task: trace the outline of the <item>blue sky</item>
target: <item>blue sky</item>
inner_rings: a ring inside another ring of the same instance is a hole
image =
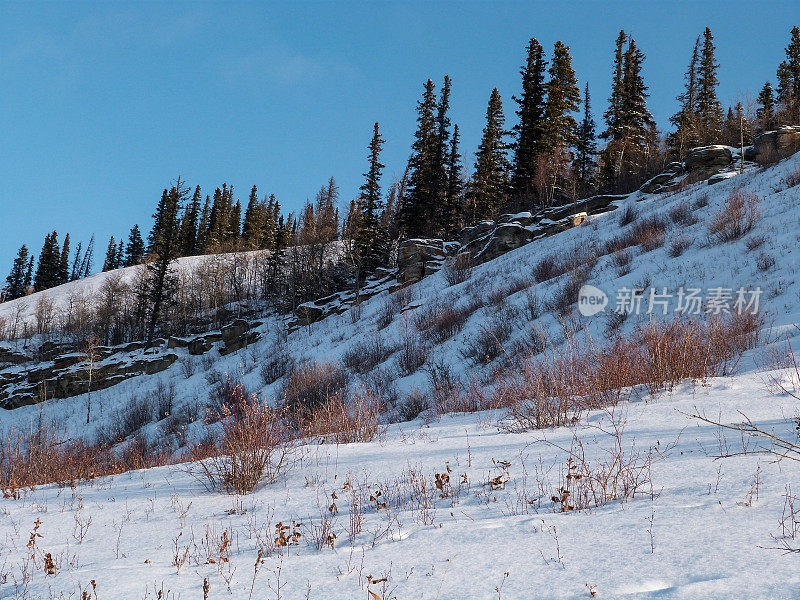
[[[773,80],[792,25],[800,23],[800,3],[795,1],[751,2],[436,2],[154,3],[144,2],[0,2],[0,204],[0,280],[5,277],[18,247],[24,242],[38,255],[46,231],[71,232],[73,241],[97,234],[96,267],[100,266],[109,235],[125,234],[134,222],[149,231],[151,214],[161,191],[178,175],[210,193],[223,182],[233,183],[238,197],[245,200],[251,186],[276,195],[285,207],[295,210],[333,174],[341,186],[343,206],[357,193],[373,122],[380,121],[384,137],[385,184],[404,169],[414,128],[414,107],[426,78],[453,77],[452,120],[459,124],[470,165],[479,139],[489,93],[495,85],[500,90],[509,124],[513,124],[512,94],[519,93],[519,70],[528,38],[536,36],[550,55],[556,39],[569,44],[580,85],[588,81],[598,122],[609,90],[613,43],[620,27],[632,33],[647,56],[644,75],[651,91],[650,108],[662,128],[673,113],[694,38],[708,25],[713,29],[720,63],[720,97],[726,104],[742,93],[756,94],[767,78]]]

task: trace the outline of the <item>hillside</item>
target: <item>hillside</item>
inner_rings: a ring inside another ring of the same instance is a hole
[[[777,369],[788,338],[797,348],[800,296],[797,272],[800,153],[769,168],[749,166],[743,174],[659,194],[635,193],[611,202],[609,211],[587,216],[579,226],[533,241],[479,265],[461,264],[450,258],[443,269],[405,287],[387,284],[368,299],[308,325],[287,329],[294,317],[268,312],[251,324],[254,335],[244,348],[221,355],[221,343],[197,357],[181,346],[169,349],[178,359],[161,373],[136,377],[92,394],[93,418],[86,426],[86,394],[0,412],[0,427],[7,432],[46,422],[75,440],[121,440],[120,449],[141,440],[176,457],[205,434],[204,412],[224,394],[228,380],[272,404],[294,393],[301,374],[333,373],[331,386],[379,400],[386,409],[376,438],[362,443],[317,443],[332,436],[298,442],[290,469],[274,483],[241,497],[207,491],[186,465],[161,466],[65,487],[46,485],[0,501],[3,597],[78,597],[87,589],[98,598],[201,597],[204,578],[211,584],[210,598],[373,598],[617,598],[794,598],[800,588],[800,555],[768,548],[798,545],[796,508],[798,462],[750,453],[758,442],[687,416],[696,411],[722,423],[740,422],[742,414],[786,439],[794,435],[797,400],[769,383],[779,380],[792,390],[791,374]],[[701,310],[733,308],[738,290],[757,291],[764,329],[741,345],[721,370],[656,391],[644,384],[625,390],[615,404],[576,411],[576,422],[531,431],[509,423],[509,407],[496,401],[526,360],[570,355],[571,347],[603,346],[674,317],[680,289],[700,289]],[[594,316],[583,316],[574,302],[585,284],[607,293],[609,306]],[[731,198],[752,214],[752,229],[729,241],[722,239],[732,221]],[[98,290],[113,271],[48,291],[60,303],[77,288]],[[642,311],[624,318],[612,311],[619,298],[641,303]],[[552,499],[567,487],[588,502],[576,508]],[[275,547],[280,522],[299,534],[287,547]],[[30,562],[25,544],[37,519],[36,555]],[[56,563],[55,575],[45,575],[41,562],[48,551]],[[0,310],[7,319],[18,305],[7,303]],[[668,302],[646,311],[651,296]],[[169,415],[152,407],[168,400]]]

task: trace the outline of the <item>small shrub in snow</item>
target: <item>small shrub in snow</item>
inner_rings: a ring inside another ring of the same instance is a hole
[[[447,260],[443,270],[445,279],[449,286],[457,285],[466,281],[470,278],[471,272],[474,262],[469,253],[463,253]]]
[[[551,311],[556,312],[561,315],[568,313],[572,305],[577,301],[580,288],[585,284],[589,277],[590,271],[589,266],[572,271],[561,286],[553,294],[548,302],[548,306]]]
[[[669,245],[668,254],[671,258],[676,258],[682,255],[692,244],[692,240],[686,237],[682,236],[672,239]]]
[[[708,193],[703,193],[697,197],[694,203],[694,208],[697,209],[705,208],[709,202],[709,198]]]
[[[687,202],[683,202],[669,210],[669,217],[673,223],[686,226],[697,223],[697,219]]]
[[[745,241],[746,246],[749,251],[753,251],[763,245],[765,241],[765,237],[762,235],[752,235],[747,237]]]
[[[762,251],[759,255],[756,261],[756,265],[759,270],[765,272],[771,270],[774,266],[776,262],[774,257]]]
[[[269,385],[274,383],[285,376],[292,368],[293,364],[292,358],[284,348],[277,348],[263,361],[259,369],[260,376],[265,385]]]
[[[604,253],[607,254],[623,250],[632,246],[640,245],[646,251],[650,251],[659,247],[663,244],[667,226],[666,222],[659,216],[652,216],[646,219],[638,221],[629,231],[626,231],[605,243]]]
[[[783,181],[787,187],[795,187],[800,185],[800,166],[797,166],[784,177]]]
[[[617,273],[619,277],[626,275],[631,272],[632,252],[627,249],[623,249],[613,252],[613,261],[617,267]]]
[[[638,216],[638,212],[634,204],[628,203],[623,210],[620,215],[619,219],[619,223],[620,227],[623,227],[634,222]]]
[[[476,306],[468,305],[460,308],[440,308],[433,312],[426,314],[424,320],[421,319],[417,320],[416,325],[426,340],[430,340],[435,344],[440,344],[449,339],[461,330],[468,319],[477,308]]]
[[[395,347],[387,344],[381,336],[376,335],[353,345],[344,353],[342,360],[344,366],[357,373],[362,374],[372,370],[374,367],[387,360],[396,349]]]
[[[306,422],[315,410],[346,387],[349,383],[349,377],[346,371],[338,364],[309,362],[295,367],[288,376],[280,395],[288,413],[297,425]]]
[[[461,351],[464,358],[470,358],[481,364],[487,364],[499,356],[504,350],[503,344],[507,341],[513,329],[511,316],[508,311],[503,311],[497,315],[486,325],[479,327],[479,330],[469,337]]]
[[[535,266],[533,270],[533,275],[536,281],[540,283],[557,277],[564,273],[564,271],[560,261],[552,254],[541,259]]]
[[[360,388],[349,394],[341,391],[329,399],[312,413],[304,429],[305,433],[310,436],[321,436],[332,439],[336,443],[368,442],[375,438],[381,428],[381,414],[385,411],[383,403],[366,388]]]
[[[410,393],[401,401],[397,405],[396,409],[399,420],[404,422],[413,420],[430,407],[425,394],[416,389]]]
[[[189,467],[189,471],[203,481],[209,490],[224,491],[229,493],[244,494],[252,492],[261,481],[273,482],[282,474],[288,464],[290,447],[281,417],[275,410],[255,399],[238,415],[227,413],[223,415],[221,431],[212,431],[208,438],[193,448],[190,456],[195,462]]]
[[[402,375],[409,375],[417,371],[427,360],[429,353],[429,349],[426,343],[414,329],[409,326],[408,319],[405,322],[397,356],[398,366]]]
[[[744,189],[738,189],[731,192],[722,209],[713,215],[708,226],[709,236],[712,240],[722,243],[734,241],[742,237],[751,231],[755,225],[760,215],[758,197]]]

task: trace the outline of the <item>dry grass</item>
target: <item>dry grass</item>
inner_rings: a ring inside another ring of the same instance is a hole
[[[375,438],[381,430],[381,415],[386,411],[382,401],[366,388],[362,388],[351,394],[340,392],[334,396],[314,411],[304,429],[308,436],[320,436],[338,443],[367,442]]]
[[[633,246],[640,246],[646,251],[651,251],[663,245],[667,227],[666,221],[657,214],[646,219],[636,221],[635,225],[629,230],[606,242],[604,251],[605,255],[617,252]]]
[[[709,239],[721,243],[736,241],[751,231],[760,217],[759,205],[760,199],[753,194],[742,189],[738,189],[731,192],[722,209],[713,215],[708,226]]]
[[[387,344],[381,335],[375,335],[351,346],[343,355],[342,360],[344,366],[357,373],[362,374],[370,371],[380,364],[386,361],[396,350],[395,346]]]
[[[797,166],[784,177],[783,181],[787,188],[794,187],[800,185],[800,166]]]
[[[449,286],[453,286],[465,282],[470,278],[472,269],[474,265],[474,261],[469,253],[464,253],[456,256],[457,257],[447,259],[443,271],[445,279]]]
[[[319,363],[311,361],[295,367],[288,376],[280,395],[288,416],[297,424],[306,423],[315,410],[320,407],[346,387],[349,383],[349,377],[347,373],[340,365],[332,363]]]

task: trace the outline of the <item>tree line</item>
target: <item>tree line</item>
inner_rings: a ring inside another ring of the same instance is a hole
[[[508,129],[501,94],[495,87],[489,96],[481,139],[469,177],[461,154],[459,127],[449,119],[452,78],[445,76],[439,88],[431,78],[423,84],[410,156],[402,176],[383,191],[381,151],[385,141],[376,122],[367,151],[363,186],[339,215],[339,189],[332,177],[298,213],[284,214],[275,195],[260,196],[254,184],[243,211],[232,186],[225,184],[204,197],[199,185],[192,191],[182,182],[163,191],[153,217],[154,225],[145,242],[136,224],[125,238],[110,238],[103,265],[103,271],[179,257],[249,250],[269,250],[279,256],[289,247],[302,246],[308,256],[310,281],[321,284],[327,244],[341,240],[349,267],[360,277],[387,262],[398,239],[417,237],[455,238],[463,226],[506,212],[537,209],[571,201],[597,193],[625,193],[638,187],[671,160],[682,160],[692,147],[716,143],[737,145],[779,125],[800,123],[800,27],[791,29],[785,60],[777,67],[777,88],[767,81],[755,100],[742,98],[725,111],[717,95],[719,66],[712,31],[706,27],[693,44],[676,115],[669,118],[674,130],[663,136],[647,107],[648,89],[644,76],[645,53],[632,34],[621,30],[614,43],[611,73],[611,88],[600,134],[593,117],[588,83],[580,89],[568,45],[558,40],[549,57],[536,38],[529,40],[520,72],[521,93],[512,97],[516,122]],[[89,275],[92,267],[94,240],[70,253],[69,234],[60,247],[56,231],[47,235],[37,263],[26,245],[20,248],[3,291],[5,299],[12,299]]]

